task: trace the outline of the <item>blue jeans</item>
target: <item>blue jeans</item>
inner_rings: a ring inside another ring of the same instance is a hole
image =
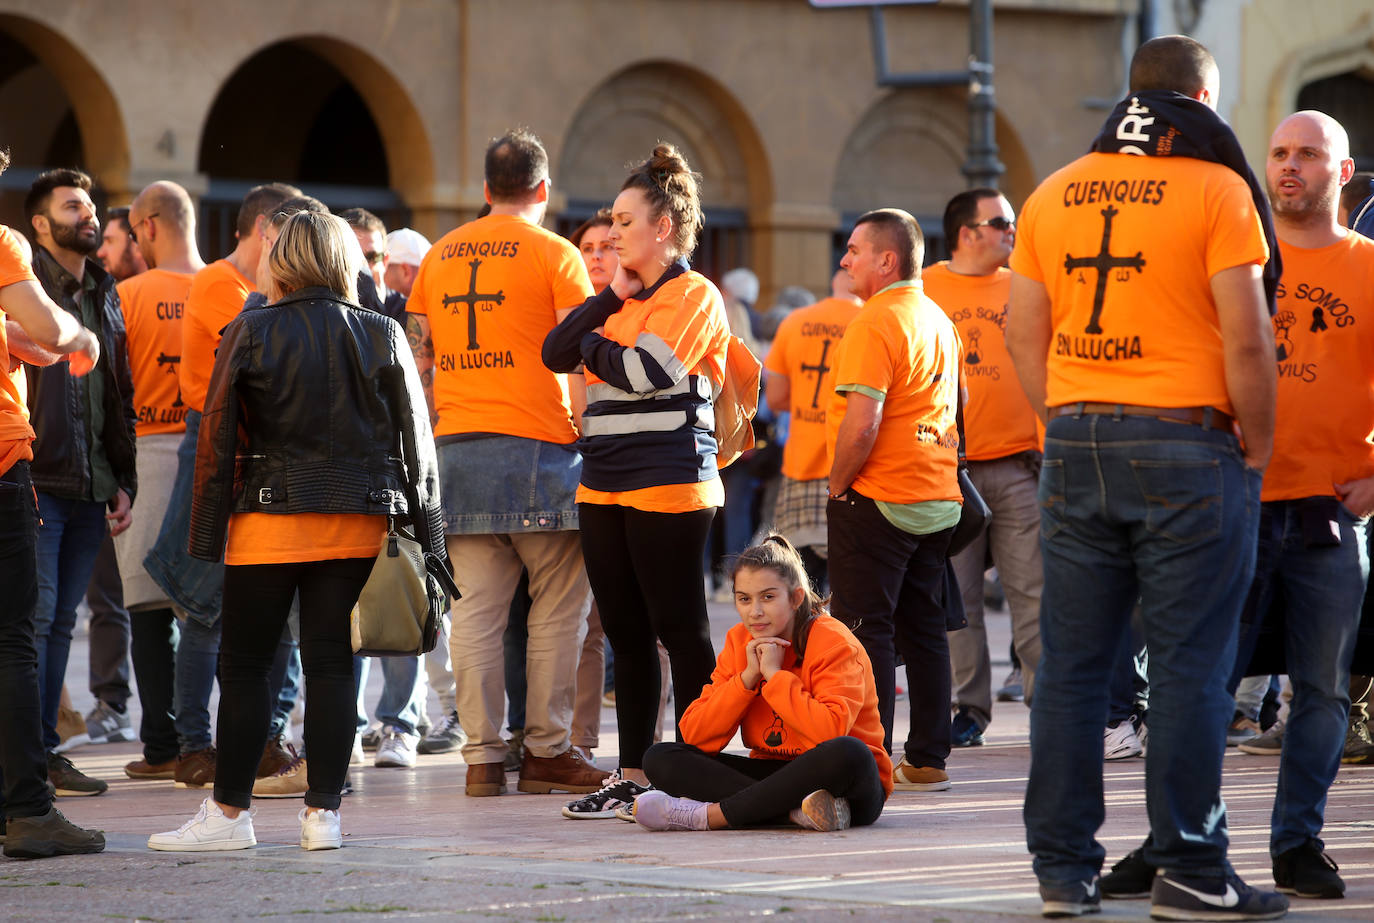
[[[1336,510],[1340,531],[1340,545],[1306,547],[1298,501],[1281,501],[1262,504],[1256,572],[1246,608],[1264,614],[1277,597],[1283,604],[1285,661],[1294,693],[1285,732],[1271,826],[1270,850],[1274,857],[1317,837],[1322,829],[1327,791],[1337,775],[1345,742],[1349,707],[1349,673],[1369,570],[1368,521],[1355,518],[1341,505]],[[1248,646],[1243,638],[1242,651],[1248,661]],[[1263,617],[1255,616],[1253,628],[1257,629]]]
[[[5,587],[0,596],[0,810],[9,817],[28,817],[46,814],[52,804],[42,738],[33,622],[37,591],[35,550],[37,522],[28,461],[19,461],[0,475],[0,587]]]
[[[181,753],[185,754],[208,748],[211,744],[211,719],[208,705],[216,677],[221,637],[221,626],[218,618],[208,626],[203,621],[189,615],[179,622],[180,635],[176,652],[174,702],[174,721]]]
[[[170,497],[157,540],[143,560],[144,568],[170,600],[203,626],[215,626],[220,616],[224,571],[223,562],[212,563],[192,557],[187,550],[194,479],[196,450],[201,413],[188,410],[185,420],[186,430],[177,452],[177,470]]]
[[[1235,655],[1239,613],[1254,570],[1261,474],[1245,467],[1238,441],[1229,433],[1144,417],[1088,414],[1053,418],[1048,425],[1038,498],[1041,506],[1041,540],[1046,577],[1041,617],[1043,655],[1031,715],[1032,760],[1024,813],[1036,875],[1049,886],[1089,880],[1100,871],[1105,852],[1094,836],[1104,819],[1102,745],[1109,686],[1137,598],[1150,662],[1150,733],[1145,792],[1153,839],[1145,859],[1158,867],[1218,878],[1228,871],[1225,805],[1220,796],[1221,764],[1234,701],[1225,688]]]
[[[60,741],[56,726],[61,689],[64,682],[76,617],[76,607],[85,596],[97,555],[106,536],[105,503],[66,499],[39,492],[37,496],[40,521],[37,539],[38,599],[35,611],[35,633],[44,746],[51,751]]]
[[[375,718],[385,726],[394,727],[408,734],[416,734],[425,687],[419,683],[420,657],[379,657],[383,674],[383,687],[374,712]],[[357,693],[358,730],[362,733],[368,726],[363,694],[366,688],[370,658],[354,657]]]

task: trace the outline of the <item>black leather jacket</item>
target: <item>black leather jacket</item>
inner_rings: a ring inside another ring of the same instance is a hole
[[[309,287],[268,306],[247,307],[225,328],[211,377],[199,432],[188,549],[194,557],[213,561],[221,558],[231,512],[393,514],[414,525],[422,542],[446,560],[435,449],[418,372],[400,327],[387,317],[349,303],[327,289]],[[405,473],[409,473],[421,509],[413,516],[406,499]]]
[[[36,490],[66,498],[90,497],[91,481],[85,415],[85,379],[71,376],[65,361],[46,367],[27,366],[28,404],[36,437],[31,472]],[[100,307],[101,329],[93,331],[100,341],[101,359],[91,375],[104,375],[104,426],[100,439],[117,484],[133,502],[137,491],[135,433],[137,418],[133,402],[133,386],[126,345],[126,332],[114,278],[89,258],[84,268],[97,282],[95,297]],[[42,247],[36,247],[33,270],[49,297],[81,322],[80,283]]]

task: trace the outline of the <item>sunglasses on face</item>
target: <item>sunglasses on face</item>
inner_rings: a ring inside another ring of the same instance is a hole
[[[983,221],[970,224],[967,227],[976,228],[987,226],[999,231],[1004,232],[1014,229],[1015,225],[1015,221],[1006,218],[1002,216],[996,216]]]
[[[131,241],[137,244],[137,228],[141,226],[144,222],[150,221],[160,216],[160,213],[153,213],[142,218],[137,222],[130,226],[129,235]]]

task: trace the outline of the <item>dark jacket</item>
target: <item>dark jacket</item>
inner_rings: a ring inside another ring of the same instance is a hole
[[[350,303],[324,288],[309,288],[269,305],[245,309],[225,328],[211,377],[199,431],[188,549],[197,559],[218,560],[222,554],[231,512],[377,514],[392,513],[414,524],[422,542],[445,558],[436,455],[419,375],[400,327],[390,319]],[[413,516],[406,499],[406,472],[415,488],[420,511]]]
[[[36,437],[31,472],[36,490],[66,498],[88,498],[92,488],[85,417],[86,379],[72,376],[65,361],[46,367],[27,366],[28,404]],[[95,297],[100,308],[101,329],[93,331],[99,339],[101,354],[97,367],[90,374],[104,376],[104,424],[100,440],[117,484],[133,501],[137,491],[135,436],[137,418],[133,400],[133,386],[126,345],[126,332],[114,278],[89,258],[84,268],[96,281]],[[80,304],[81,284],[42,247],[36,247],[33,271],[51,299],[81,322]]]

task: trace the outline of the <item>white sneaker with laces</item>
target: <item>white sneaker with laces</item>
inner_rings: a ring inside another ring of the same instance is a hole
[[[1141,742],[1129,720],[1123,720],[1115,727],[1108,726],[1104,730],[1104,760],[1109,761],[1127,759],[1141,755],[1143,749]]]
[[[341,823],[339,810],[322,810],[312,811],[308,808],[303,808],[299,816],[301,824],[300,845],[303,849],[312,850],[338,849],[342,846]]]
[[[214,851],[243,849],[253,847],[257,843],[252,822],[252,811],[244,810],[235,818],[228,818],[212,798],[206,798],[196,815],[176,830],[150,835],[147,844],[149,848],[161,851]]]
[[[408,734],[393,726],[389,726],[384,729],[373,764],[378,767],[413,768],[416,763],[416,746],[419,740],[416,735]]]

